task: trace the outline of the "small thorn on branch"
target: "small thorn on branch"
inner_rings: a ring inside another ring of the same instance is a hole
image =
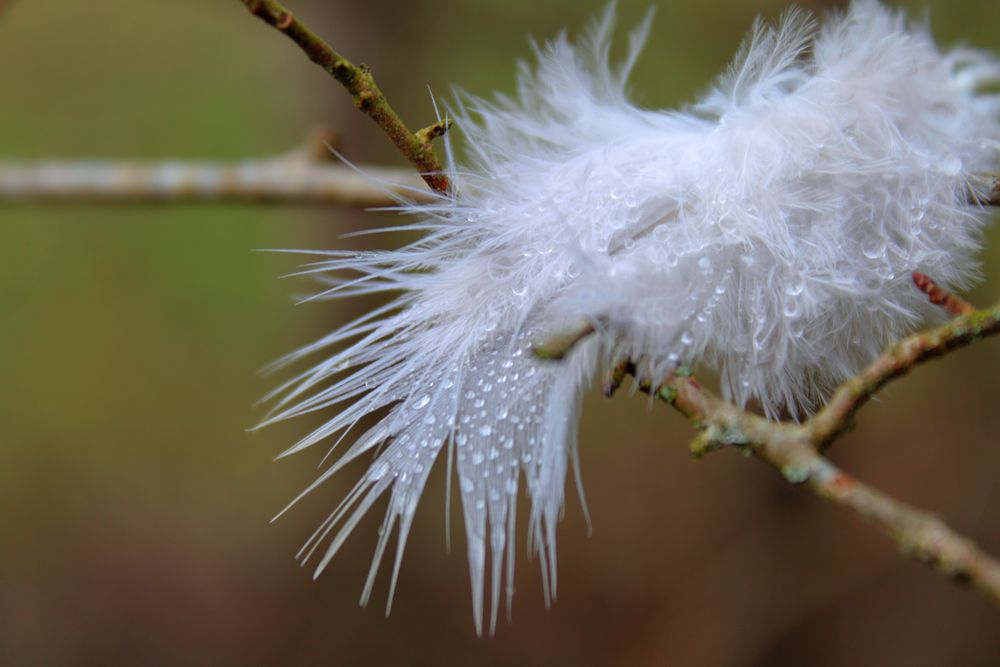
[[[564,333],[555,336],[532,346],[533,353],[540,359],[553,360],[561,360],[582,340],[594,333],[595,327],[589,322],[581,322],[574,328]]]
[[[954,316],[961,316],[971,313],[977,310],[971,304],[941,287],[929,276],[920,272],[913,272],[912,277],[915,286],[926,294],[931,303],[941,307]]]

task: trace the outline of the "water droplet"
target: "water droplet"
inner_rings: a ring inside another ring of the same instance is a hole
[[[471,493],[474,489],[474,485],[471,479],[467,477],[463,476],[460,479],[460,487],[462,492],[466,494]]]
[[[370,481],[377,481],[383,478],[389,471],[389,464],[383,461],[379,461],[372,466],[367,475]]]
[[[413,405],[413,409],[418,410],[416,409],[421,409],[428,405],[431,399],[429,395],[424,395],[418,399]]]
[[[874,239],[870,239],[862,243],[861,251],[864,256],[869,259],[877,259],[883,257],[886,251],[886,247],[884,242],[880,239],[876,238]]]
[[[479,432],[482,436],[487,437],[491,435],[493,431],[492,426],[487,424],[480,427]]]
[[[790,296],[799,296],[804,292],[806,284],[804,278],[800,276],[796,276],[792,280],[785,288],[785,292]]]

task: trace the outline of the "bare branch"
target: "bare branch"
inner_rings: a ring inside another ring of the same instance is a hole
[[[990,308],[973,312],[955,319],[940,327],[916,334],[895,344],[860,374],[840,386],[828,403],[808,421],[812,441],[821,451],[829,446],[835,438],[849,428],[854,414],[880,389],[890,381],[903,375],[915,366],[929,359],[940,356],[954,349],[965,346],[980,338],[996,334],[1000,329],[1000,303]]]
[[[240,0],[252,14],[284,34],[297,44],[309,58],[336,79],[351,95],[358,109],[370,117],[386,134],[397,148],[416,168],[428,185],[437,192],[448,193],[451,189],[451,184],[433,150],[430,140],[444,133],[448,125],[447,121],[440,122],[432,126],[436,131],[411,132],[388,102],[376,83],[367,66],[354,64],[334,50],[321,38],[276,0]]]
[[[342,205],[374,207],[395,205],[394,194],[418,202],[430,201],[436,196],[424,187],[412,170],[362,165],[355,170],[334,160],[329,147],[336,139],[330,131],[316,130],[304,144],[285,155],[230,163],[176,161],[156,163],[97,161],[58,161],[33,164],[0,163],[0,202],[170,202],[225,202]]]
[[[182,162],[152,164],[136,162],[50,162],[35,164],[0,163],[0,203],[21,202],[155,202],[159,203],[220,202],[345,205],[367,207],[387,206],[396,203],[387,192],[394,192],[416,201],[426,201],[430,198],[418,190],[420,183],[411,170],[366,166],[361,167],[365,173],[381,181],[398,185],[383,189],[348,167],[340,165],[306,165],[290,166],[287,162],[267,159],[226,164]]]
[[[722,400],[700,386],[692,376],[673,375],[656,388],[647,381],[639,381],[640,389],[672,405],[703,431],[690,445],[696,457],[727,446],[736,446],[778,470],[789,482],[806,484],[815,494],[849,509],[879,526],[908,555],[959,583],[968,585],[1000,606],[1000,563],[980,550],[972,541],[949,528],[941,519],[899,501],[851,477],[818,452],[846,430],[854,414],[878,389],[918,364],[1000,331],[1000,302],[991,308],[971,313],[938,328],[919,333],[896,344],[858,376],[841,386],[826,407],[803,424],[769,421]]]
[[[918,272],[913,272],[912,277],[915,286],[926,294],[932,304],[940,306],[954,316],[961,316],[972,312],[976,309],[971,304],[941,287],[928,275]]]

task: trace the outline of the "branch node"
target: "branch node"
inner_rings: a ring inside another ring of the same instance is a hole
[[[678,393],[676,389],[668,385],[663,385],[656,391],[656,397],[668,404],[673,405],[678,397]]]
[[[710,426],[691,441],[689,445],[689,451],[693,458],[700,460],[712,452],[723,447],[716,436],[717,429],[713,426]]]
[[[417,131],[416,135],[419,141],[429,146],[433,140],[442,136],[452,127],[452,120],[449,118],[444,118],[429,126]]]

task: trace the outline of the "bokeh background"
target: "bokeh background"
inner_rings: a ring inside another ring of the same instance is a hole
[[[651,664],[702,665],[1000,665],[1000,614],[988,603],[900,556],[877,530],[789,485],[766,467],[726,452],[695,463],[686,452],[691,427],[671,411],[637,396],[587,397],[581,433],[582,468],[594,527],[590,538],[572,487],[559,537],[559,600],[546,611],[536,564],[519,555],[512,625],[501,622],[495,638],[475,638],[463,543],[445,553],[443,471],[431,477],[410,540],[392,615],[384,617],[385,576],[370,607],[357,607],[381,512],[373,512],[318,582],[292,560],[300,544],[352,484],[359,467],[344,472],[274,525],[268,519],[317,474],[319,450],[274,463],[270,459],[313,425],[306,420],[253,433],[247,431],[263,413],[253,403],[275,383],[254,372],[268,361],[343,322],[362,305],[293,305],[290,296],[311,286],[276,278],[295,267],[294,257],[252,252],[259,248],[312,248],[400,242],[392,237],[340,240],[340,233],[385,223],[380,215],[350,209],[236,205],[0,205],[0,663],[14,665],[327,665],[392,664],[464,665]],[[0,158],[236,158],[284,153],[320,123],[340,131],[342,152],[359,163],[404,164],[377,129],[354,110],[347,96],[282,37],[248,15],[238,0],[0,0]],[[864,411],[856,430],[831,453],[847,469],[904,500],[935,510],[994,554],[1000,553],[1000,341],[988,341],[918,371]],[[445,97],[454,83],[478,94],[513,90],[514,59],[529,56],[528,33],[544,39],[563,27],[579,28],[605,0],[438,2],[288,0],[288,4],[347,56],[370,64],[396,108],[415,127],[433,119],[427,87]],[[726,64],[756,12],[776,17],[784,2],[706,0],[698,3],[660,2],[651,41],[633,79],[637,100],[652,107],[690,100]],[[989,0],[907,2],[911,11],[928,12],[941,41],[999,49],[1000,4]],[[1000,229],[993,227],[984,263],[987,282],[971,296],[982,304],[1000,298]],[[622,0],[618,11],[624,25],[638,20],[649,3]]]

